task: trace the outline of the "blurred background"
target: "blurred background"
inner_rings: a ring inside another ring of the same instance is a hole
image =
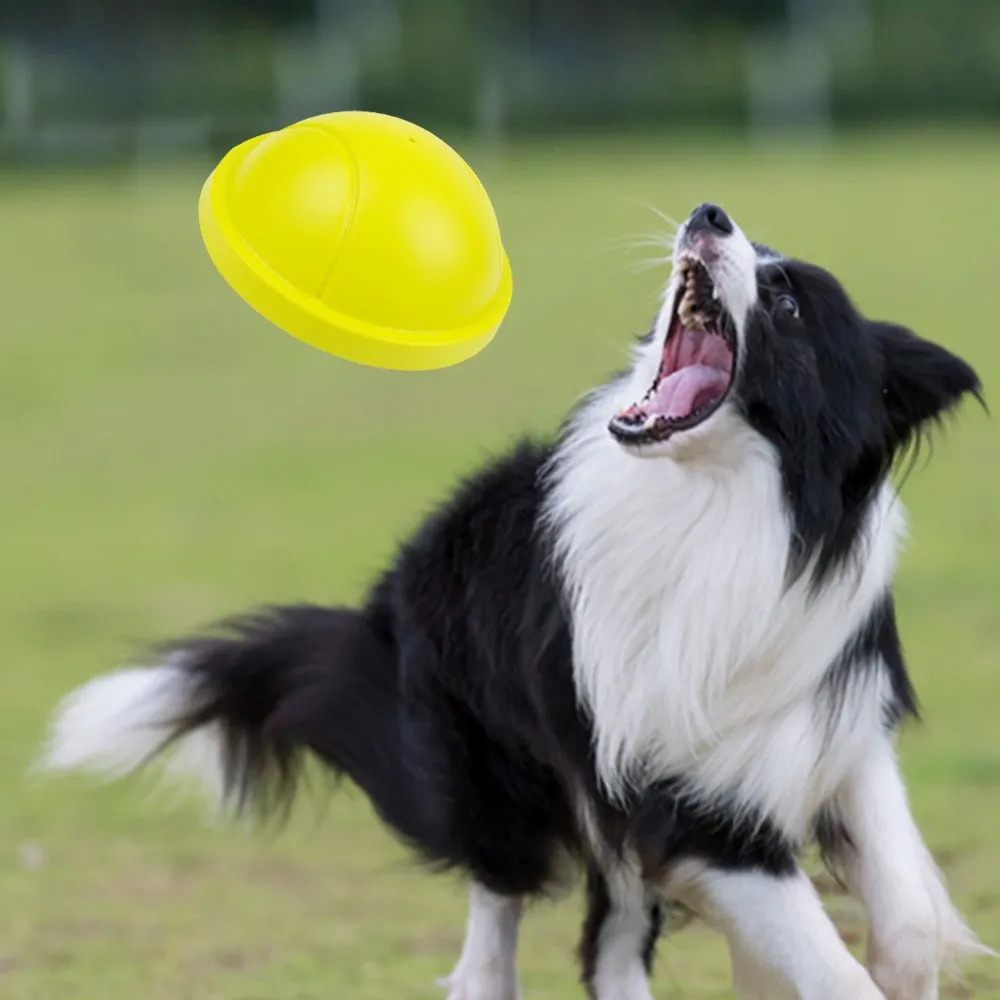
[[[458,952],[464,918],[463,886],[418,873],[350,789],[306,799],[283,834],[208,823],[197,801],[150,795],[148,780],[97,788],[80,779],[26,778],[55,702],[76,683],[141,655],[144,646],[263,601],[355,601],[397,543],[462,473],[523,434],[547,435],[575,398],[621,363],[632,337],[648,327],[664,280],[671,225],[703,199],[722,203],[751,236],[831,268],[869,314],[906,323],[966,356],[981,372],[990,401],[1000,370],[996,293],[1000,274],[1000,5],[993,0],[103,0],[3,0],[0,4],[0,463],[0,779],[0,996],[26,1000],[230,1000],[431,999]],[[440,133],[468,158],[490,191],[514,271],[515,297],[503,329],[486,352],[453,370],[417,375],[362,369],[315,351],[270,327],[238,299],[212,268],[197,233],[196,202],[203,179],[231,144],[308,115],[355,106],[402,116]],[[1000,452],[994,423],[969,406],[904,484],[913,528],[898,580],[901,624],[927,721],[906,734],[901,749],[917,816],[964,909],[987,944],[1000,948],[1000,575]],[[579,997],[572,957],[579,904],[540,904],[527,919],[522,967],[527,998]],[[657,999],[728,997],[728,964],[719,942],[696,927],[664,942],[654,988]],[[1000,998],[1000,963],[981,960],[945,996]],[[845,939],[864,948],[859,908],[818,875]]]
[[[430,0],[9,0],[5,0],[0,24],[4,152],[13,159],[95,160],[227,147],[246,136],[335,107],[361,107],[417,119],[433,128],[466,130],[491,138],[583,129],[633,130],[683,124],[764,132],[787,128],[823,131],[839,125],[950,118],[989,121],[1000,110],[1000,9],[990,0]]]

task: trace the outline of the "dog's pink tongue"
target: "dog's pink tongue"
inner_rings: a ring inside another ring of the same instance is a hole
[[[646,405],[647,412],[652,415],[661,415],[671,419],[680,419],[688,416],[696,410],[718,398],[727,389],[728,377],[725,372],[705,364],[695,364],[681,369],[664,378],[657,387],[654,397]]]

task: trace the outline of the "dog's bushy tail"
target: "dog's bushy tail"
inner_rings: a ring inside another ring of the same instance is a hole
[[[292,801],[309,750],[334,771],[349,777],[366,792],[378,812],[402,837],[432,850],[419,807],[417,777],[404,749],[399,707],[398,659],[392,641],[378,635],[367,617],[354,610],[298,606],[270,609],[227,623],[217,635],[178,644],[165,653],[159,666],[126,669],[95,678],[70,694],[58,708],[42,764],[51,770],[88,770],[114,779],[163,756],[169,771],[198,777],[220,805],[232,811],[268,814],[285,811]]]

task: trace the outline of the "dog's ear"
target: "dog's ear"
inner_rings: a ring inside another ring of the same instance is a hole
[[[981,383],[975,371],[967,362],[940,346],[919,337],[904,327],[889,323],[871,322],[869,328],[880,347],[883,360],[882,393],[892,431],[898,441],[905,442],[927,422],[938,420],[958,404],[966,394],[972,394],[983,403]]]

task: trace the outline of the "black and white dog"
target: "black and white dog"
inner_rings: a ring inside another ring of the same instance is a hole
[[[665,906],[676,902],[722,932],[729,941],[738,996],[760,1000],[933,1000],[943,964],[980,946],[949,901],[943,881],[911,817],[893,746],[895,729],[917,710],[896,630],[891,587],[905,516],[888,476],[897,458],[980,382],[967,363],[899,326],[862,317],[830,273],[750,242],[722,209],[705,203],[679,229],[664,307],[629,371],[586,398],[551,447],[525,444],[469,479],[412,538],[359,610],[304,606],[270,609],[165,652],[161,665],[99,677],[70,695],[56,718],[47,757],[49,766],[123,773],[169,749],[171,765],[213,778],[224,804],[268,810],[288,802],[307,751],[363,788],[387,825],[432,865],[465,870],[473,880],[466,941],[449,983],[449,1000],[516,1000],[515,950],[523,901],[547,892],[574,858],[586,872],[588,908],[580,947],[584,982],[594,1000],[650,1000],[647,977]],[[871,925],[868,971],[852,958],[795,859],[815,840],[866,907]]]

